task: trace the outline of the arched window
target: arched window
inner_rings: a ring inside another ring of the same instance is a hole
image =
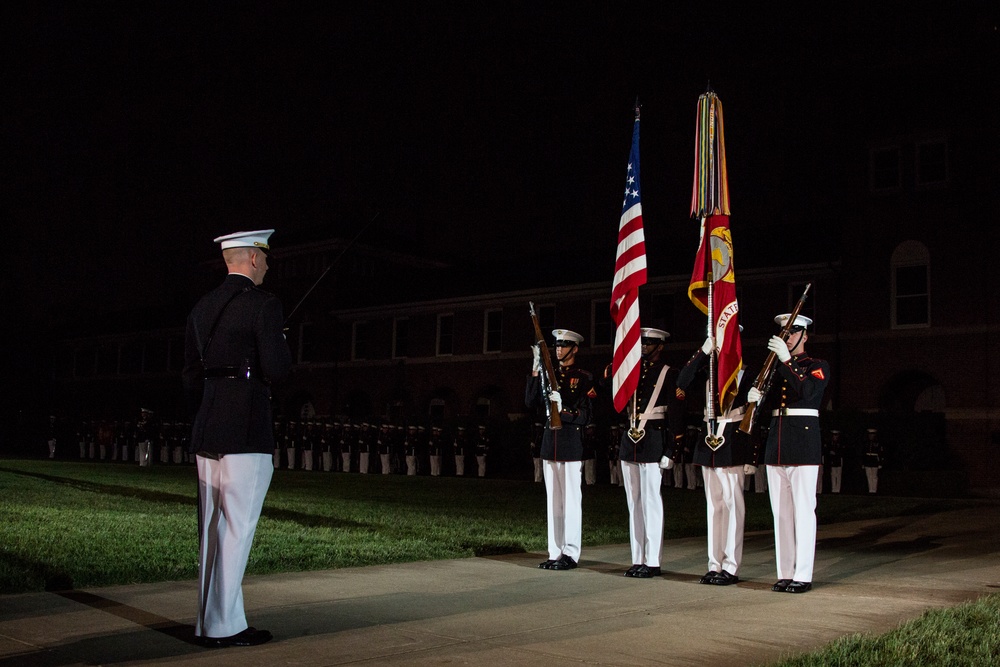
[[[926,246],[919,241],[909,240],[898,244],[891,257],[892,291],[891,313],[893,329],[930,327],[929,253]]]

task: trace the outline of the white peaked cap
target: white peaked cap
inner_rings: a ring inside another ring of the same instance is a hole
[[[814,320],[802,315],[797,315],[793,326],[805,328],[812,324]],[[775,323],[782,327],[784,327],[791,315],[790,312],[776,316],[774,319]]]
[[[575,332],[564,329],[553,329],[552,334],[556,340],[568,340],[578,344],[584,340],[583,336]]]
[[[272,229],[261,230],[242,232],[237,232],[215,238],[213,241],[221,244],[221,249],[225,250],[229,248],[246,247],[256,247],[265,250],[269,250],[269,237],[276,230]]]
[[[641,337],[658,339],[664,341],[670,337],[670,334],[664,330],[653,328],[641,328]]]

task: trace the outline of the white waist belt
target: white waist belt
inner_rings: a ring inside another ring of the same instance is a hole
[[[818,417],[819,413],[818,409],[787,408],[773,410],[771,413],[771,417],[786,416],[803,416]]]

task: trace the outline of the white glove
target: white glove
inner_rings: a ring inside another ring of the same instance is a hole
[[[558,412],[562,412],[562,401],[560,393],[556,391],[551,391],[548,397],[550,402],[556,403]]]
[[[781,363],[785,363],[790,360],[791,355],[785,342],[778,336],[772,336],[768,342],[767,346],[770,351],[774,352]]]
[[[673,460],[666,456],[662,456],[659,463],[659,467],[664,470],[668,470],[673,468],[674,464]]]
[[[749,464],[744,464],[744,471],[745,475],[754,475],[757,471],[757,467]]]
[[[761,400],[762,396],[761,392],[755,387],[751,387],[748,391],[747,397],[748,403],[758,404]]]
[[[709,355],[713,351],[714,347],[713,341],[712,341],[711,337],[707,337],[702,346],[701,345],[701,350],[705,355]]]
[[[538,345],[532,345],[533,360],[532,365],[532,374],[537,373],[541,371],[541,365],[540,349]]]

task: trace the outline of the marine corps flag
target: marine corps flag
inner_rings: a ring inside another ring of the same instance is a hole
[[[729,410],[736,395],[738,375],[742,365],[742,350],[739,327],[739,308],[736,296],[733,249],[729,220],[729,198],[724,145],[722,103],[712,91],[699,97],[696,137],[694,185],[692,193],[691,217],[700,219],[700,241],[688,290],[689,299],[708,317],[708,335],[714,338],[717,362],[710,364],[710,385],[721,416]],[[715,420],[714,405],[709,405],[709,417]]]

